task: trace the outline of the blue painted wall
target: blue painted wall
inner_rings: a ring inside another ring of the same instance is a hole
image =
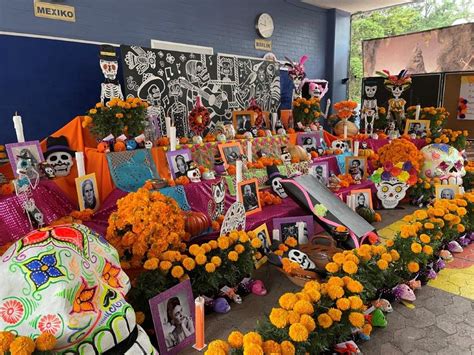
[[[271,39],[273,43],[273,52],[280,58],[287,56],[295,60],[305,53],[310,57],[305,67],[309,78],[328,78],[332,94],[339,99],[345,98],[345,85],[333,87],[333,80],[346,76],[349,30],[345,17],[332,10],[325,10],[304,4],[297,0],[138,0],[131,1],[115,0],[66,0],[59,3],[76,7],[76,22],[72,23],[33,17],[33,0],[0,0],[0,31],[17,32],[120,44],[134,44],[149,47],[151,39],[185,43],[213,47],[215,52],[261,57],[265,53],[254,49],[254,41],[258,36],[255,29],[255,21],[258,14],[268,11],[274,19],[275,31]],[[9,77],[14,84],[14,73],[22,71],[24,75],[32,77],[30,91],[35,93],[29,96],[26,88],[20,91],[11,90],[11,85],[0,81],[1,98],[13,98],[9,105],[7,115],[0,109],[1,121],[8,119],[7,132],[0,130],[0,143],[11,141],[15,131],[10,126],[10,112],[13,106],[21,112],[27,111],[33,126],[42,129],[31,129],[28,139],[40,139],[62,126],[75,116],[81,114],[94,103],[90,94],[98,92],[101,80],[95,54],[88,57],[91,62],[85,65],[86,58],[81,58],[81,65],[77,65],[73,70],[78,79],[88,76],[96,80],[95,84],[88,80],[86,85],[71,92],[64,82],[70,70],[58,69],[58,61],[68,67],[68,56],[74,54],[66,52],[59,55],[60,60],[52,61],[48,60],[50,52],[33,47],[27,50],[21,45],[14,47],[4,46],[2,52],[14,57],[24,56],[20,66],[16,60],[9,61],[7,70],[12,73]],[[55,72],[54,80],[43,79],[43,84],[38,79],[38,72]],[[52,100],[63,103],[76,102],[63,110],[60,105],[51,105]],[[40,70],[36,64],[38,55],[42,57]],[[81,96],[77,94],[80,90],[89,94]],[[56,87],[61,89],[52,91],[47,88]],[[79,60],[75,56],[73,62]]]

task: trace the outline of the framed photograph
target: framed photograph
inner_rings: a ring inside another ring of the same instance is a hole
[[[357,156],[349,156],[345,158],[345,173],[350,174],[355,181],[361,181],[367,177],[367,157]]]
[[[233,114],[233,124],[235,129],[237,133],[241,134],[246,132],[250,132],[255,122],[255,112],[253,111],[233,111],[232,116]]]
[[[266,224],[265,223],[253,230],[253,231],[260,240],[262,243],[262,247],[258,249],[258,253],[259,252],[263,255],[261,259],[257,260],[255,260],[255,265],[256,269],[260,268],[262,265],[266,263],[267,259],[267,254],[271,252],[271,240],[269,232]]]
[[[81,211],[85,209],[90,209],[94,211],[98,211],[100,204],[98,189],[95,173],[91,173],[75,179],[76,188],[78,197],[79,207]]]
[[[15,178],[18,177],[17,171],[17,162],[19,157],[26,157],[31,159],[33,167],[38,171],[38,164],[43,161],[44,161],[44,157],[38,141],[30,141],[26,142],[5,144],[8,156]]]
[[[355,195],[356,197],[356,208],[367,207],[373,209],[372,194],[371,189],[358,189],[356,190],[352,190],[350,194],[351,195]]]
[[[317,152],[318,150],[317,148],[321,146],[321,138],[319,132],[310,132],[308,133],[301,133],[297,135],[297,144],[305,148],[308,153],[312,153],[310,152],[313,151]]]
[[[243,154],[243,150],[241,144],[238,142],[230,142],[232,143],[227,143],[219,144],[218,147],[220,153],[225,166],[231,165],[235,165],[240,156]]]
[[[247,180],[243,181],[238,184],[238,194],[239,200],[243,203],[246,213],[246,215],[250,215],[261,211],[261,203],[260,198],[258,192],[258,179]]]
[[[185,348],[192,345],[195,340],[195,331],[194,327],[195,313],[194,300],[190,281],[188,279],[150,299],[149,303],[152,316],[160,354],[177,354]]]
[[[188,149],[180,149],[182,150],[171,151],[167,151],[166,155],[170,171],[173,178],[174,179],[187,175],[188,163],[192,160],[191,151]]]
[[[426,137],[429,130],[430,124],[430,120],[410,120],[410,119],[406,121],[406,122],[404,134],[412,135],[412,134],[416,135],[416,137],[422,138]]]
[[[445,185],[437,184],[435,187],[435,197],[439,199],[447,199],[451,200],[455,198],[456,194],[459,194],[459,186],[457,185]]]
[[[308,240],[312,237],[314,230],[314,224],[313,217],[310,215],[306,216],[298,216],[294,217],[274,218],[273,221],[273,229],[279,229],[281,241],[283,244],[288,237],[295,237],[298,241],[298,231],[297,222],[303,222],[305,226],[304,229],[304,233],[307,240]]]
[[[328,161],[321,161],[323,162],[319,162],[312,164],[309,168],[308,174],[313,176],[321,183],[326,186],[328,182],[329,174],[329,165]]]

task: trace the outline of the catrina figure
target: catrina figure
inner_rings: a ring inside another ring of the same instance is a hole
[[[391,91],[393,98],[389,99],[388,105],[387,120],[388,122],[393,121],[395,122],[396,128],[399,131],[403,129],[405,121],[405,107],[406,101],[400,97],[404,91],[408,89],[411,85],[412,80],[410,76],[406,70],[402,70],[398,75],[390,75],[390,72],[388,70],[384,70],[381,72],[378,71],[375,73],[385,78],[384,83],[387,90]]]
[[[100,66],[103,74],[106,80],[101,84],[101,102],[104,104],[108,103],[112,98],[119,98],[123,100],[123,96],[121,86],[119,82],[116,77],[118,70],[118,61],[116,53],[115,47],[108,45],[101,45],[99,56],[100,60]]]
[[[295,98],[301,97],[302,93],[301,91],[302,87],[303,80],[306,76],[305,69],[304,65],[308,58],[306,55],[305,55],[300,58],[299,62],[293,62],[290,58],[285,57],[288,63],[284,64],[288,67],[288,73],[290,78],[293,82],[294,86],[293,91],[293,96],[292,100],[297,99]]]

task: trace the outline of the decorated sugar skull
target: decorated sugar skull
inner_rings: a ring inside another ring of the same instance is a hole
[[[442,184],[452,184],[461,186],[463,181],[462,180],[466,173],[464,166],[464,159],[461,152],[449,145],[445,144],[431,144],[422,148],[421,151],[424,156],[424,162],[422,170],[422,176],[430,178],[439,178]]]
[[[395,208],[398,204],[405,196],[409,185],[395,178],[391,178],[390,180],[381,182],[376,184],[377,190],[377,196],[380,200],[384,208],[391,209]]]
[[[346,141],[338,140],[334,140],[331,144],[332,149],[338,149],[344,152],[350,151],[349,150],[349,146],[347,142]]]
[[[69,148],[68,139],[64,136],[55,137],[49,136],[46,141],[47,149],[44,154],[46,161],[54,170],[56,177],[61,177],[68,176],[74,163],[73,160],[74,151]]]
[[[291,156],[286,146],[282,146],[284,147],[281,147],[281,153],[280,158],[284,164],[290,164],[291,162]]]
[[[124,298],[130,287],[129,279],[121,268],[116,250],[103,239],[83,225],[73,224],[39,229],[28,234],[9,248],[0,259],[0,275],[2,282],[0,289],[0,329],[7,329],[16,333],[34,338],[43,332],[49,332],[57,338],[57,344],[54,351],[65,354],[99,354],[109,351],[113,354],[119,343],[131,340],[130,347],[119,353],[132,354],[152,354],[156,353],[144,331],[136,323],[134,310]]]
[[[190,161],[188,164],[187,176],[190,180],[192,182],[200,182],[201,180],[201,174],[199,168],[195,162],[194,161]]]
[[[308,257],[308,255],[296,249],[291,249],[288,253],[288,258],[292,261],[298,263],[301,267],[302,269],[307,270],[315,269],[316,267],[315,263]]]

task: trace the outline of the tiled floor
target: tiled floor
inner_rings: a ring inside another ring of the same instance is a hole
[[[462,355],[474,354],[474,243],[462,253],[455,255],[455,259],[430,284],[417,291],[417,299],[414,303],[415,308],[410,309],[401,304],[394,304],[394,312],[388,315],[388,327],[384,329],[376,329],[372,335],[371,340],[360,346],[364,354],[381,355],[389,355],[408,354],[413,355],[436,354]],[[256,276],[264,281],[269,292],[264,298],[251,295],[244,298],[244,303],[240,305],[233,304],[231,313],[223,315],[212,314],[206,318],[206,337],[209,341],[218,338],[225,338],[234,328],[245,332],[253,329],[257,321],[268,315],[272,307],[277,304],[279,296],[286,291],[294,291],[298,288],[273,267],[267,265],[258,270]],[[403,208],[389,211],[380,211],[384,220],[375,225],[382,239],[392,239],[403,223],[399,220],[405,215],[413,212],[414,208],[409,205]],[[195,350],[185,350],[182,354],[197,354]]]

